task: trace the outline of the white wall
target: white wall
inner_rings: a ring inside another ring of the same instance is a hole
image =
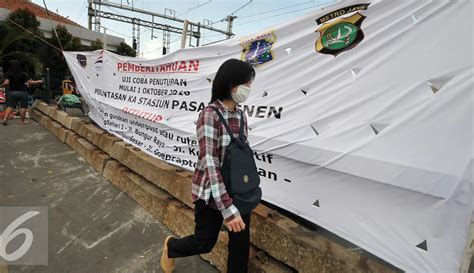
[[[59,24],[66,26],[67,29],[72,35],[81,39],[81,43],[84,45],[90,46],[92,42],[98,39],[102,41],[105,39],[103,33],[99,33],[90,30],[86,28],[65,24],[52,21],[55,28]],[[48,38],[53,36],[53,32],[51,22],[47,19],[36,17],[40,24],[39,28],[43,33]],[[122,38],[110,35],[106,35],[107,43],[107,50],[115,51],[121,42],[126,41]],[[7,9],[0,8],[0,21],[5,21],[5,19],[11,11]]]

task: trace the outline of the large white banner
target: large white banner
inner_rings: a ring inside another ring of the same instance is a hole
[[[472,61],[473,47],[472,0],[407,0],[401,1],[385,0],[381,1],[344,1],[317,11],[294,21],[245,37],[240,37],[209,46],[180,50],[158,59],[146,59],[122,57],[105,51],[64,53],[81,93],[91,109],[90,117],[102,127],[156,157],[193,171],[198,151],[195,134],[195,123],[199,113],[210,101],[212,80],[220,64],[232,57],[252,63],[258,72],[249,101],[240,106],[249,118],[250,138],[261,177],[265,200],[305,218],[352,242],[407,272],[457,272],[460,267],[473,208],[473,93],[474,87]]]

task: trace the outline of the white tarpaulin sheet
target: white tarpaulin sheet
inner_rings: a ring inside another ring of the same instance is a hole
[[[192,170],[197,156],[195,122],[201,109],[209,102],[212,80],[220,64],[230,58],[242,59],[253,64],[258,73],[249,100],[241,107],[249,117],[250,137],[262,182],[265,200],[303,217],[352,242],[407,272],[457,272],[460,267],[473,208],[473,181],[472,176],[473,136],[472,1],[385,0],[381,1],[344,1],[317,11],[291,22],[245,37],[239,37],[210,46],[180,50],[158,59],[127,58],[103,51],[89,52],[64,52],[66,59],[81,93],[91,109],[90,117],[102,127],[151,154],[170,163]]]

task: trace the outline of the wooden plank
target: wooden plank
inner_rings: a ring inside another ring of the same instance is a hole
[[[460,272],[463,273],[468,273],[471,264],[474,251],[474,213],[471,218],[471,225],[470,227],[468,240],[466,244],[465,250]]]
[[[253,226],[251,238],[251,242],[258,248],[266,252],[270,257],[274,258],[300,272],[340,272],[363,273],[373,272],[382,273],[393,273],[401,271],[389,264],[367,256],[367,253],[353,252],[342,238],[337,243],[333,237],[322,236],[319,232],[311,231],[290,219],[263,205],[259,205],[255,210],[252,217]],[[162,222],[179,235],[185,235],[192,231],[185,232],[179,228],[192,226],[193,219],[191,194],[192,173],[180,170],[173,166],[149,155],[127,143],[120,141],[114,142],[109,155],[114,159],[107,162],[103,171],[103,175],[114,184],[122,183],[123,187],[122,191],[126,192],[139,203],[152,202],[153,198],[145,194],[141,187],[132,187],[133,183],[128,183],[126,173],[132,172],[145,181],[163,190],[176,199],[173,206],[169,205],[162,209],[165,215]],[[72,126],[74,131],[79,134],[72,137],[67,134],[65,142],[90,163],[88,151],[94,151],[96,147],[85,139],[79,136],[87,137],[92,140],[96,140],[105,135],[101,129],[85,130],[92,128],[86,123],[77,122],[77,124]],[[224,272],[225,261],[213,261]],[[46,127],[52,120],[45,116],[47,120]],[[178,213],[182,213],[183,217],[179,217]],[[184,225],[180,220],[187,221]],[[216,255],[221,258],[226,255]],[[55,116],[51,111],[51,116]],[[127,168],[127,172],[122,170]]]
[[[0,273],[8,273],[8,270],[7,265],[0,262]]]

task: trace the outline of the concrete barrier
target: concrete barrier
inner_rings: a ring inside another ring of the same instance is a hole
[[[75,142],[78,137],[79,137],[75,132],[71,131],[66,134],[66,138],[65,142],[69,147],[73,148],[73,142]]]
[[[135,148],[131,145],[124,142],[115,142],[112,149],[111,157],[117,160],[135,172],[138,173],[157,186],[167,191],[173,196],[190,207],[193,207],[191,196],[192,181],[189,172],[184,172],[176,167],[172,166],[165,162],[156,159],[145,153],[139,149]]]
[[[46,128],[52,133],[56,136],[58,136],[59,131],[62,127],[63,129],[62,125],[57,122],[53,120],[48,120],[47,125],[46,123]]]
[[[57,109],[38,103],[32,116],[61,139],[77,152],[99,172],[120,189],[140,204],[155,217],[181,237],[192,233],[194,225],[191,195],[191,182],[192,174],[153,157],[85,121],[73,119],[68,123],[62,114],[54,113]],[[260,258],[255,255],[252,259],[253,272],[359,272],[400,272],[396,268],[370,255],[359,248],[355,251],[353,245],[327,232],[310,230],[265,206],[259,205],[252,215],[251,241],[260,254]],[[203,256],[223,272],[225,268],[227,234],[223,231],[216,246],[212,253]],[[58,127],[58,125],[70,124],[71,129],[63,132]],[[62,124],[52,121],[50,117],[63,118]]]
[[[292,273],[296,271],[289,268],[278,261],[273,259],[267,254],[263,251],[259,251],[252,255],[251,253],[252,258],[249,264],[249,272],[256,273]]]
[[[42,101],[36,100],[34,103],[32,108],[35,109],[36,109],[45,115],[47,115],[49,106],[44,102]]]
[[[58,139],[65,143],[67,135],[67,134],[72,132],[72,131],[64,127],[63,127],[61,128],[60,128],[57,135],[55,135],[59,138]]]
[[[103,135],[103,130],[90,123],[80,123],[80,124],[77,128],[77,133],[82,137],[86,139],[96,146],[98,146],[98,144],[100,139]]]
[[[36,109],[35,110],[34,108],[29,110],[30,116],[32,118],[37,121],[37,122],[41,124],[44,117],[41,112]]]
[[[115,186],[135,200],[148,211],[157,219],[168,227],[172,231],[176,234],[182,237],[192,234],[194,229],[194,214],[193,210],[177,200],[142,177],[133,172],[115,160],[111,160],[107,162],[103,172],[104,177],[111,181]],[[203,255],[202,256],[221,271],[226,273],[226,264],[228,236],[226,232],[221,232],[217,244],[211,253]],[[281,272],[289,273],[294,271],[263,253],[260,256],[254,255],[251,260],[252,272]]]
[[[102,173],[105,167],[106,163],[112,159],[108,154],[99,149],[98,150],[94,150],[94,151],[91,157],[88,161],[89,163],[97,172]]]

